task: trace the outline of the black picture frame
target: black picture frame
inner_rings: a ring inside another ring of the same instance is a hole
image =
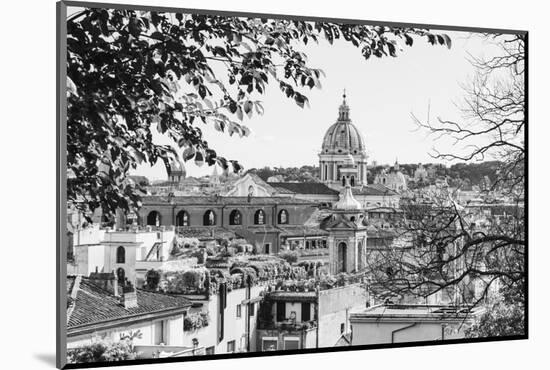
[[[66,27],[67,7],[109,8],[114,9],[130,9],[147,11],[193,13],[209,15],[269,18],[278,18],[358,24],[381,25],[399,27],[415,27],[446,31],[460,31],[484,33],[520,34],[525,36],[525,124],[524,138],[525,148],[529,147],[528,139],[529,125],[528,93],[529,69],[529,32],[525,30],[502,29],[445,25],[334,18],[326,17],[315,17],[304,15],[270,14],[247,12],[218,11],[214,10],[123,4],[116,4],[97,2],[61,1],[56,4],[57,27],[56,32],[57,43],[56,60],[56,163],[56,206],[56,227],[57,231],[56,246],[56,365],[59,369],[86,368],[148,364],[155,364],[272,356],[321,353],[326,352],[359,351],[373,349],[379,349],[491,342],[529,339],[529,270],[528,266],[529,256],[529,248],[525,248],[525,268],[527,272],[525,279],[525,334],[513,336],[448,340],[444,341],[428,341],[390,344],[358,345],[347,347],[339,347],[261,352],[221,354],[176,358],[144,359],[100,363],[70,364],[66,363],[66,324],[67,320],[66,309],[67,244],[66,226],[67,212],[66,205],[67,201],[66,188],[67,175],[66,170],[66,131],[67,109],[66,86],[66,39],[67,31]],[[529,245],[529,224],[528,220],[529,210],[529,156],[527,151],[525,157],[525,242]]]

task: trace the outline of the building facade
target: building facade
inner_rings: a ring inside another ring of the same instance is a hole
[[[79,276],[67,276],[67,348],[73,348],[90,344],[97,340],[116,342],[133,333],[141,334],[134,338],[133,342],[140,354],[141,358],[167,357],[184,354],[188,355],[199,354],[199,349],[184,345],[184,333],[183,329],[184,317],[192,304],[183,297],[177,297],[135,289],[125,289],[119,283],[115,274],[111,273],[92,273],[89,277]]]
[[[419,341],[439,341],[464,338],[464,330],[474,317],[483,312],[479,309],[471,313],[467,307],[463,308],[455,306],[429,305],[408,305],[384,304],[357,311],[351,312],[350,321],[352,328],[351,345],[359,345],[412,342]]]

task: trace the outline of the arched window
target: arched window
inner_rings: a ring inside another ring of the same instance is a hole
[[[248,196],[253,196],[254,194],[254,190],[255,190],[253,185],[250,185],[248,188]]]
[[[152,211],[148,214],[147,219],[147,225],[156,226],[160,226],[161,222],[161,217],[158,211]]]
[[[212,226],[216,225],[216,215],[213,210],[209,210],[205,212],[203,218],[203,225],[208,226]]]
[[[288,224],[288,212],[284,209],[280,211],[278,215],[278,223],[281,224]]]
[[[337,266],[338,272],[347,272],[347,266],[346,262],[347,256],[347,247],[346,243],[342,242],[340,242],[338,246],[338,260],[337,258],[338,263]]]
[[[116,263],[121,263],[121,264],[125,263],[125,249],[123,246],[119,246],[116,251]]]
[[[125,279],[125,272],[123,268],[118,268],[116,272],[117,277],[119,284],[122,283],[124,283]]]
[[[190,226],[189,215],[186,211],[182,210],[176,215],[176,226]]]
[[[324,166],[324,180],[327,180],[328,172],[328,167],[326,163]]]
[[[232,225],[241,225],[242,223],[242,216],[241,212],[237,210],[233,210],[230,214],[229,219],[229,224]]]
[[[352,187],[355,186],[355,180],[354,176],[351,176],[350,184]]]
[[[261,208],[260,210],[256,211],[254,217],[254,224],[259,225],[264,225],[265,223],[265,213]]]
[[[344,176],[342,176],[342,186],[346,186],[346,177]]]

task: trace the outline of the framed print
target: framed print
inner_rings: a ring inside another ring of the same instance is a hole
[[[527,95],[527,31],[519,31],[268,14],[259,14],[170,8],[66,1],[58,3],[57,113],[58,131],[57,366],[67,368],[171,362],[520,339],[527,339]]]

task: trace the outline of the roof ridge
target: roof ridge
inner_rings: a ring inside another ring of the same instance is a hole
[[[67,316],[66,321],[68,325],[72,313],[74,310],[76,302],[77,295],[79,290],[80,290],[80,284],[82,279],[82,275],[76,275],[73,284],[69,298],[71,299],[69,307],[67,309]]]

